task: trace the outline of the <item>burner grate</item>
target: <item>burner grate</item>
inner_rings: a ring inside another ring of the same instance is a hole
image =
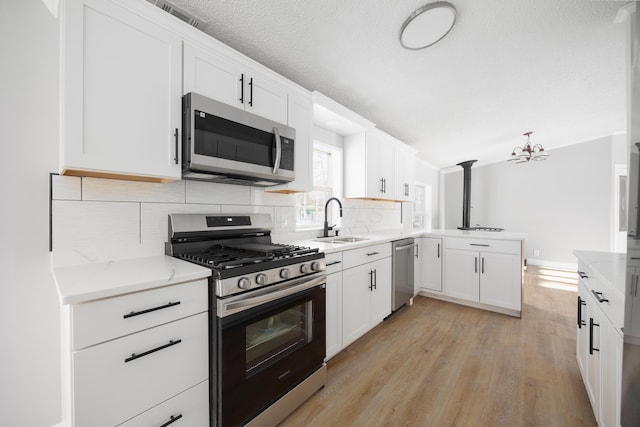
[[[298,257],[318,252],[318,248],[312,248],[299,246],[279,244],[267,244],[247,242],[247,243],[232,244],[228,245],[218,244],[212,246],[201,252],[190,252],[176,254],[179,258],[217,270],[221,270],[233,268],[280,259]]]

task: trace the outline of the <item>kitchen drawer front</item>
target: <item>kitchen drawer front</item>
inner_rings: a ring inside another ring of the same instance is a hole
[[[607,282],[602,281],[597,277],[593,273],[590,269],[579,265],[579,269],[580,279],[586,288],[589,295],[593,298],[593,302],[602,312],[606,316],[616,329],[618,333],[622,333],[621,329],[624,325],[624,314],[625,306],[624,295],[616,288]]]
[[[75,426],[113,426],[123,422],[199,383],[208,378],[208,313],[196,315],[75,352],[72,356],[73,369],[72,378],[73,401]],[[134,354],[141,357],[131,360]]]
[[[173,419],[176,419],[169,426],[174,427],[209,426],[209,381],[207,380],[152,408],[121,425],[121,427],[137,427],[160,426],[165,425]]]
[[[335,252],[325,255],[326,268],[326,273],[329,274],[341,271],[343,268],[343,252]]]
[[[207,279],[164,287],[76,305],[72,307],[73,336],[72,348],[76,350],[146,329],[208,310],[208,304]]]
[[[445,242],[446,248],[451,249],[476,250],[477,251],[502,253],[517,254],[521,254],[521,241],[498,240],[488,239],[462,238],[452,238],[446,237]]]
[[[351,268],[360,265],[371,262],[391,256],[391,243],[385,243],[356,249],[344,251],[343,254],[343,269]]]

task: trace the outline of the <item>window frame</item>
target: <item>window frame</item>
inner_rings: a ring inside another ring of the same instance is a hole
[[[331,187],[316,186],[314,181],[315,175],[312,170],[312,188],[311,192],[315,191],[324,192],[329,192],[329,197],[333,197],[342,198],[343,166],[343,148],[325,143],[314,139],[312,150],[326,152],[331,155],[331,165],[330,169],[331,177]],[[315,222],[305,223],[301,223],[300,215],[300,210],[303,206],[301,199],[309,192],[299,193],[296,197],[296,230],[300,231],[323,230],[323,225],[324,215],[322,215],[322,219],[318,218]],[[339,212],[336,204],[332,204],[329,209],[328,217],[334,222],[333,218],[336,218],[335,222],[338,223]]]

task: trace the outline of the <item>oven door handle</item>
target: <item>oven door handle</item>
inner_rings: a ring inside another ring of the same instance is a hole
[[[326,274],[323,272],[279,285],[275,285],[264,292],[254,296],[241,295],[227,299],[218,299],[218,317],[223,317],[253,308],[302,291],[316,287],[326,282]]]

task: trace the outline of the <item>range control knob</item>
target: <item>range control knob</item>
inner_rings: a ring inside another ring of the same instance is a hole
[[[262,286],[263,285],[267,284],[267,276],[264,274],[258,274],[255,279],[257,284]]]
[[[281,279],[287,279],[290,277],[290,273],[289,269],[285,268],[282,268],[284,269],[281,269],[279,274]]]
[[[245,277],[243,277],[239,279],[238,283],[238,287],[245,290],[250,289],[251,285],[251,281],[247,278]]]
[[[311,270],[314,271],[319,271],[321,268],[321,266],[319,262],[315,261],[311,263]]]
[[[306,274],[310,272],[309,265],[305,264],[302,264],[300,267],[300,272],[304,274]]]

